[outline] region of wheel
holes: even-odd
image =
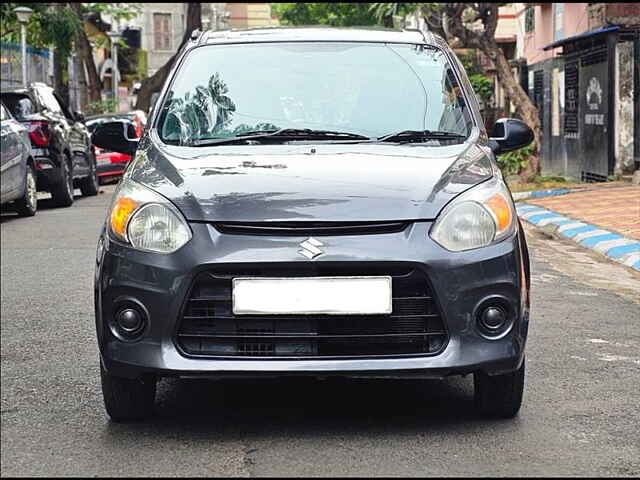
[[[54,205],[58,207],[67,207],[72,205],[74,200],[73,193],[74,188],[72,174],[70,167],[70,160],[66,155],[64,160],[61,164],[59,181],[51,187],[51,193]]]
[[[20,216],[35,216],[37,209],[37,196],[36,175],[32,166],[27,164],[25,193],[23,197],[15,201],[14,205],[17,212]]]
[[[95,156],[92,154],[90,157],[90,171],[89,175],[81,180],[79,186],[81,191],[84,196],[94,196],[98,194],[99,188],[98,180],[96,171],[96,167]]]
[[[492,417],[505,418],[512,418],[517,415],[522,403],[524,386],[525,370],[525,362],[523,358],[521,367],[516,371],[502,375],[490,376],[482,372],[476,372],[474,375],[474,386],[475,392],[474,397],[477,409],[484,415]]]
[[[106,371],[101,363],[100,367],[101,371],[101,380],[104,403],[107,412],[114,422],[124,422],[141,420],[152,415],[155,398],[156,386],[156,381],[155,377],[149,376],[145,376],[138,379],[130,379],[113,376]]]

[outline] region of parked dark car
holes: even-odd
[[[533,138],[531,129],[516,119],[499,119],[489,139],[479,113],[478,103],[463,67],[445,41],[431,32],[311,28],[194,33],[161,91],[142,140],[129,140],[121,123],[104,123],[92,135],[96,146],[135,155],[118,188],[98,242],[95,284],[95,308],[104,400],[107,412],[116,422],[141,418],[152,413],[158,377],[249,378],[293,375],[406,378],[436,378],[473,373],[477,408],[489,416],[512,417],[519,411],[523,399],[526,342],[529,320],[529,259],[525,236],[494,156],[529,144]]]
[[[2,92],[1,97],[4,104],[16,119],[27,127],[32,146],[37,179],[37,190],[50,192],[55,206],[66,207],[72,205],[74,200],[73,189],[79,187],[83,195],[89,196],[98,194],[95,156],[89,132],[83,122],[83,116],[77,112],[71,112],[53,89],[42,83],[31,83],[27,89],[16,89]]]
[[[1,161],[0,166],[0,203],[5,204],[10,202],[20,216],[32,216],[36,214],[37,208],[36,176],[34,168],[34,162],[27,128],[15,120],[4,106],[0,104],[1,141],[0,148]]]
[[[104,183],[111,180],[118,180],[123,174],[131,159],[131,155],[99,148],[95,147],[98,180],[100,184]],[[127,135],[131,138],[140,138],[146,125],[146,115],[140,111],[122,113],[109,113],[87,117],[85,123],[90,133],[94,131],[98,125],[109,122],[124,122],[127,126]]]

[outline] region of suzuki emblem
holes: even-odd
[[[298,245],[303,248],[297,252],[302,255],[311,260],[325,252],[317,248],[323,246],[321,242],[317,240],[310,236],[308,239]]]

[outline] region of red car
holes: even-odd
[[[96,166],[97,174],[100,184],[106,183],[110,180],[118,180],[122,175],[131,159],[131,155],[128,155],[99,148],[94,146],[96,158]],[[139,110],[126,113],[118,113],[106,114],[88,117],[85,123],[91,134],[99,124],[115,121],[122,121],[129,124],[129,134],[133,137],[140,138],[146,125],[146,114],[142,111]]]

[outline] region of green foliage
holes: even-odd
[[[511,175],[517,174],[527,166],[530,156],[534,153],[534,149],[533,145],[528,145],[526,147],[497,156],[497,163],[505,177]]]
[[[105,14],[116,20],[130,20],[139,14],[142,8],[140,3],[83,3],[83,13],[90,13]]]
[[[473,52],[465,55],[461,55],[459,58],[469,77],[470,82],[472,85],[475,92],[482,100],[486,104],[491,102],[494,94],[494,88],[493,81],[484,75],[482,70],[477,61],[477,57]]]
[[[19,6],[25,6],[31,8],[34,12],[27,24],[27,43],[36,48],[45,48],[49,47],[51,43],[46,31],[42,27],[43,22],[47,22],[48,16],[47,12],[48,5],[40,3],[0,3],[0,16],[2,20],[0,24],[0,39],[5,42],[20,43],[21,39],[20,35],[20,25],[13,10]]]
[[[386,19],[392,18],[394,16],[401,16],[403,17],[415,11],[420,6],[424,4],[419,3],[397,2],[395,3],[372,3],[369,8],[375,15],[378,22],[384,24]]]
[[[371,4],[365,3],[304,3],[276,3],[272,4],[272,8],[275,14],[279,17],[282,24],[289,25],[326,25],[342,27],[349,26],[371,26],[380,24],[375,13],[371,8]]]
[[[459,59],[466,71],[468,75],[479,74],[483,73],[477,60],[476,54],[472,50],[472,52],[459,56]]]
[[[27,25],[27,43],[36,48],[43,48],[54,47],[62,58],[70,57],[76,33],[82,26],[82,22],[70,7],[68,3],[49,4],[45,3],[0,3],[1,26],[0,37],[1,41],[17,43],[21,42],[20,33],[20,26],[13,9],[19,6],[27,6],[34,11]],[[83,13],[102,13],[110,15],[115,19],[131,19],[140,12],[140,4],[134,3],[129,4],[119,3],[83,3]],[[62,9],[53,8],[60,5],[65,7]]]
[[[474,74],[469,76],[469,79],[476,94],[482,99],[485,104],[491,101],[493,97],[494,92],[494,88],[493,81],[489,78],[481,74]]]
[[[114,99],[109,99],[98,102],[93,102],[88,104],[86,108],[85,115],[94,115],[113,112],[116,112],[117,105],[117,101]]]
[[[393,16],[404,16],[412,12],[422,4],[416,3],[345,3],[272,3],[272,10],[280,19],[284,25],[325,25],[341,27],[358,26],[391,26]]]

